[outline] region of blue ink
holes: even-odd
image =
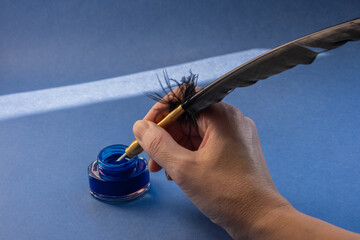
[[[125,158],[118,162],[116,160],[123,155],[127,146],[123,145],[112,145],[104,148],[98,155],[97,160],[90,164],[88,168],[90,189],[91,195],[100,200],[108,202],[123,202],[135,199],[144,194],[150,188],[150,181],[149,172],[146,159],[139,156],[132,158]]]

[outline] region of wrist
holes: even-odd
[[[323,221],[312,217],[302,213],[293,208],[291,205],[284,206],[274,209],[265,215],[256,222],[249,233],[249,239],[266,239],[270,240],[275,239],[300,239],[298,240],[307,239],[328,239],[326,240],[339,239],[359,239],[359,235],[345,230]]]
[[[253,191],[251,199],[246,200],[247,204],[241,203],[236,206],[229,204],[226,205],[231,206],[231,209],[226,216],[227,222],[223,226],[226,231],[231,235],[233,239],[264,239],[260,236],[267,236],[278,227],[276,226],[272,226],[281,216],[280,212],[286,211],[287,212],[291,212],[295,210],[288,201],[277,192],[261,190],[261,192]]]
[[[286,227],[286,226],[291,220],[296,218],[299,212],[288,203],[269,210],[263,213],[263,215],[256,220],[251,227],[248,235],[248,239],[275,239],[279,236],[279,232]]]

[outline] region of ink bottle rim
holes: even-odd
[[[125,152],[126,147],[125,145],[121,145],[117,144],[119,145],[111,145],[106,147],[100,151],[97,158],[97,162],[99,167],[99,174],[104,178],[102,179],[111,180],[121,180],[121,177],[125,175],[133,174],[135,169],[138,164],[136,160],[137,157],[131,158],[126,158],[121,162],[111,162],[107,161],[115,152],[115,154],[119,152],[121,152],[119,153]]]
[[[97,199],[107,202],[119,203],[128,201],[141,197],[150,187],[150,180],[148,166],[146,159],[140,156],[137,156],[133,158],[125,158],[119,162],[115,161],[124,153],[127,146],[120,144],[108,146],[101,150],[98,155],[96,160],[90,164],[88,168],[90,189],[91,195]]]

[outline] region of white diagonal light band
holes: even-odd
[[[148,71],[107,79],[86,83],[72,85],[20,93],[11,94],[0,96],[0,120],[13,118],[56,110],[81,106],[106,101],[125,98],[140,95],[146,92],[158,91],[160,87],[157,81],[157,74],[161,77],[163,73],[163,69],[157,69]],[[167,67],[166,70],[171,78],[178,79],[188,74],[190,69],[194,73],[199,74],[199,83],[200,85],[215,79],[245,62],[267,51],[269,49],[253,49],[209,58],[183,64]]]

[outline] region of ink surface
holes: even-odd
[[[124,145],[111,145],[101,150],[96,161],[90,164],[88,168],[90,189],[90,193],[96,198],[103,201],[112,202],[123,202],[135,199],[139,197],[149,189],[150,185],[149,171],[147,165],[147,161],[143,158],[139,156],[132,158],[126,158],[119,161],[115,161],[125,152],[126,146]]]

